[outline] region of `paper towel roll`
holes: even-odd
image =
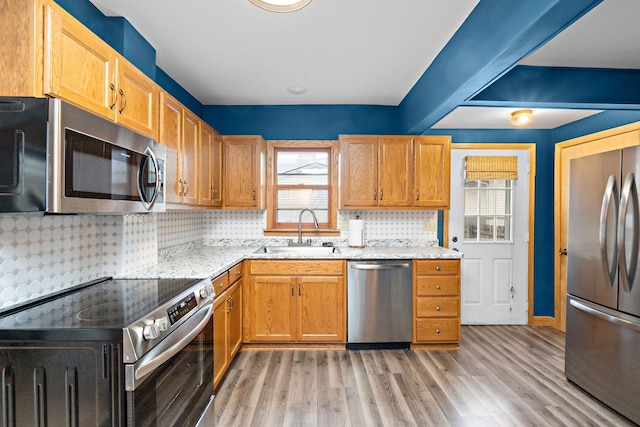
[[[364,220],[358,219],[353,220],[348,220],[348,246],[355,248],[364,248]]]

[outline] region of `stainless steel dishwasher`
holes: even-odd
[[[411,260],[369,260],[365,261],[348,261],[348,330],[347,349],[376,348],[408,348],[412,338],[412,265]]]

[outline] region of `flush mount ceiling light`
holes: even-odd
[[[305,87],[301,86],[291,86],[287,88],[287,92],[291,93],[289,94],[299,95],[303,94],[307,92],[307,90]]]
[[[253,4],[263,9],[273,12],[292,12],[301,9],[309,4],[312,0],[248,0]]]
[[[510,121],[513,125],[518,126],[525,126],[529,124],[533,121],[533,111],[530,109],[521,109],[523,110],[518,110],[511,113],[511,117]]]

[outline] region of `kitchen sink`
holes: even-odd
[[[311,255],[319,255],[336,253],[340,253],[339,248],[331,246],[263,246],[254,253],[290,254]]]

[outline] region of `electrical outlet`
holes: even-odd
[[[347,220],[343,220],[341,221],[340,222],[339,229],[342,230],[348,230],[348,222]]]
[[[422,225],[423,232],[424,231],[429,232],[433,232],[437,231],[437,223],[436,223],[432,221],[424,221]]]

